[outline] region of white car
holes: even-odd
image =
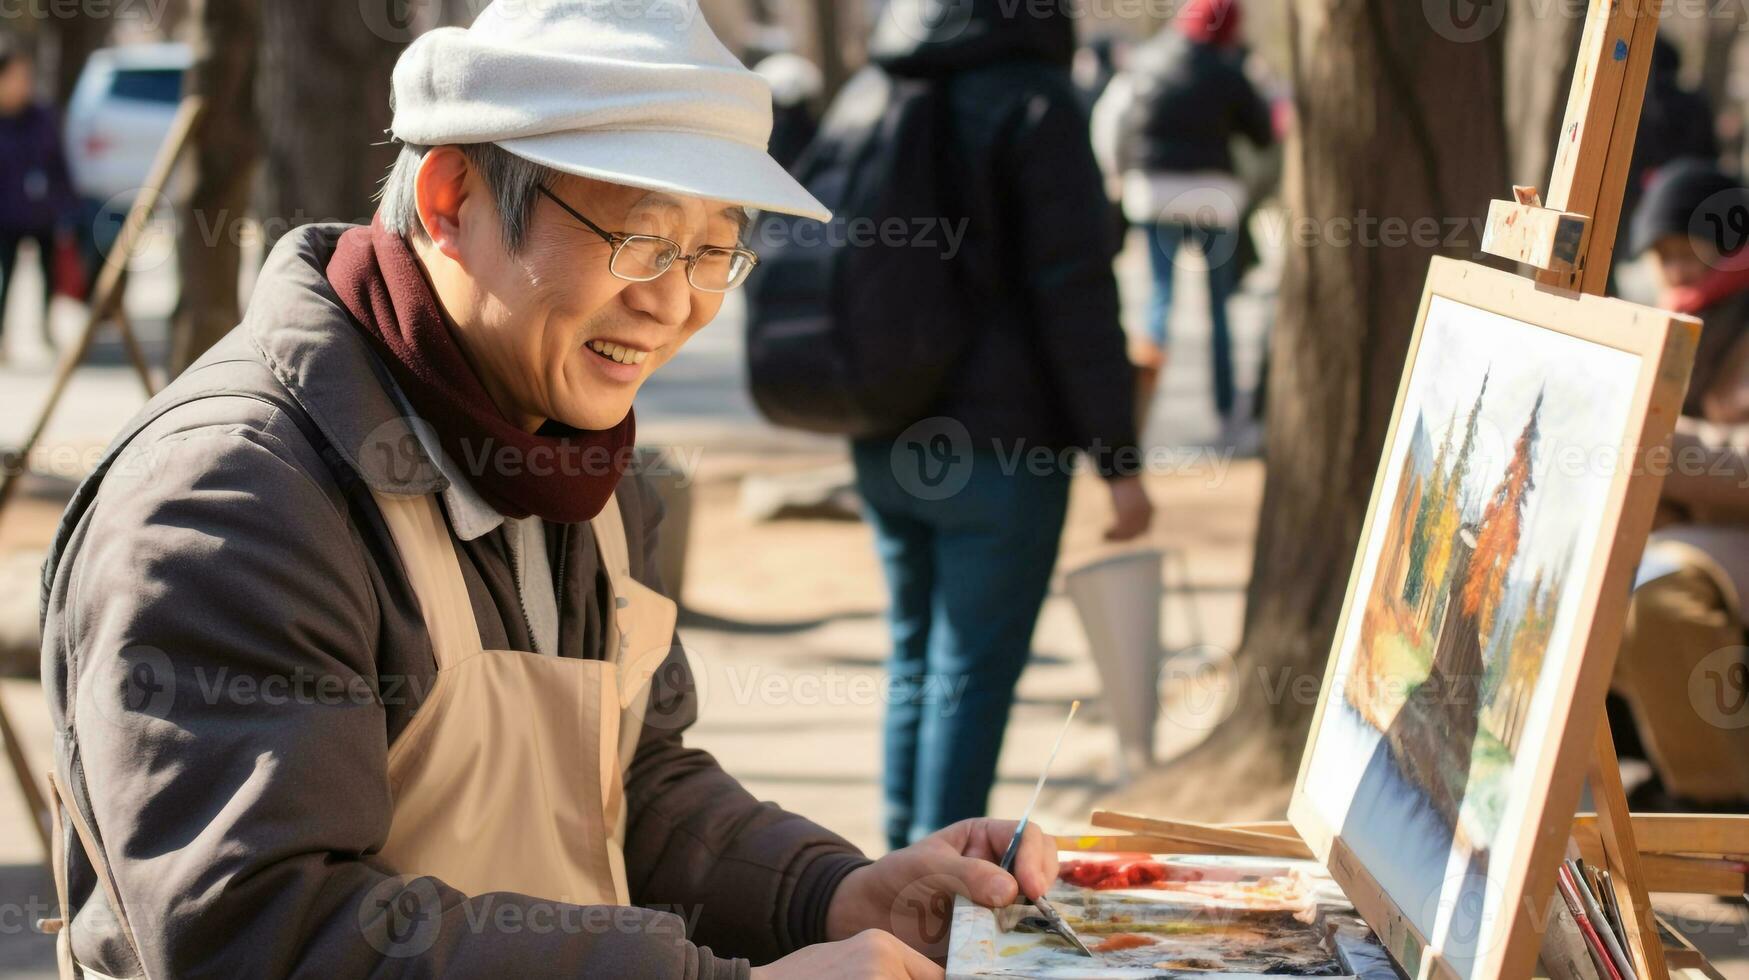
[[[76,192],[88,201],[111,202],[115,198],[124,208],[143,183],[160,146],[169,131],[182,95],[183,77],[193,61],[189,45],[178,43],[158,43],[112,47],[95,51],[87,61],[67,107],[65,134],[67,157]]]
[[[64,138],[73,187],[82,204],[77,237],[92,283],[120,230],[172,125],[182,94],[184,76],[193,62],[190,46],[178,42],[116,46],[95,51],[87,60],[67,107]],[[162,266],[173,254],[172,235],[162,234],[138,246],[129,268]],[[191,187],[186,166],[172,180],[168,195],[155,202],[153,228],[168,228],[170,203]]]

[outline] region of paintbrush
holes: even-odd
[[[1042,769],[1033,793],[1000,862],[1001,869],[1012,874],[1014,862],[1024,833],[1048,776],[1049,770],[1060,748],[1072,721],[1079,707],[1079,700],[1074,700],[1071,706],[1063,727]],[[1047,899],[1042,895],[1028,899],[1053,932],[1065,940],[1082,954],[1092,958],[1093,953],[1079,938]]]

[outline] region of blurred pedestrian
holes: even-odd
[[[778,52],[761,59],[753,68],[771,87],[773,106],[773,124],[768,153],[787,169],[793,170],[803,151],[814,138],[818,125],[817,106],[823,94],[823,79],[819,68],[804,56],[790,52]]]
[[[1652,253],[1660,291],[1660,306],[1702,318],[1704,325],[1682,414],[1726,424],[1749,422],[1749,402],[1742,401],[1740,392],[1749,375],[1749,277],[1749,189],[1710,160],[1688,159],[1672,162],[1658,171],[1630,222],[1626,257]]]
[[[1621,214],[1630,216],[1636,213],[1641,196],[1663,167],[1674,161],[1693,158],[1717,164],[1719,149],[1712,108],[1704,92],[1685,88],[1680,83],[1681,56],[1677,48],[1660,34],[1655,40],[1644,99]]]
[[[883,784],[887,844],[895,849],[986,808],[1007,721],[1059,548],[1076,450],[1085,452],[1107,482],[1115,514],[1107,537],[1125,540],[1145,533],[1153,512],[1138,475],[1131,368],[1125,354],[1109,230],[1100,217],[1106,200],[1069,64],[1075,49],[1074,22],[1056,6],[984,0],[940,10],[942,0],[894,0],[871,42],[872,67],[850,82],[827,113],[806,179],[844,219],[853,242],[863,221],[882,238],[829,256],[859,269],[826,276],[789,274],[787,257],[773,256],[770,287],[749,298],[772,301],[754,316],[750,339],[757,395],[768,412],[786,396],[778,383],[841,401],[843,387],[818,372],[794,371],[766,386],[764,353],[788,341],[784,332],[834,320],[867,359],[840,372],[854,378],[869,369],[895,367],[915,411],[836,429],[851,436],[856,481],[887,577],[892,641]],[[843,284],[771,330],[776,301],[821,278]],[[933,221],[946,214],[948,240],[960,229],[964,243],[945,249]],[[864,163],[896,161],[884,180],[868,179]],[[887,228],[903,224],[915,237],[889,243]],[[805,424],[808,404],[795,404],[790,424]],[[935,324],[929,337],[912,337],[920,319]],[[929,179],[940,180],[939,195],[919,197]],[[895,183],[901,198],[880,193]]]
[[[34,243],[42,272],[43,290],[41,329],[44,342],[53,347],[48,311],[54,291],[58,243],[71,226],[77,208],[54,111],[35,97],[34,62],[27,48],[14,36],[0,31],[0,330],[3,330],[9,287],[23,242]],[[5,345],[0,341],[0,361],[5,358]]]
[[[1110,84],[1094,111],[1093,130],[1111,171],[1119,175],[1124,215],[1147,232],[1154,285],[1144,337],[1131,345],[1139,372],[1137,410],[1144,415],[1167,360],[1176,257],[1186,239],[1197,246],[1208,269],[1214,407],[1226,427],[1234,422],[1236,399],[1227,304],[1239,281],[1239,225],[1248,197],[1244,183],[1236,176],[1231,141],[1240,136],[1262,148],[1274,138],[1270,106],[1244,73],[1240,29],[1242,14],[1237,0],[1189,0],[1172,25],[1133,51],[1125,71]]]
[[[1076,50],[1071,67],[1071,78],[1080,94],[1082,107],[1091,115],[1092,110],[1116,74],[1118,58],[1116,39],[1110,36],[1091,38]]]
[[[1749,596],[1749,246],[1749,190],[1709,160],[1687,159],[1668,164],[1655,175],[1631,221],[1627,256],[1653,252],[1665,308],[1702,317],[1704,325],[1686,398],[1673,442],[1674,464],[1664,483],[1658,522],[1638,571],[1612,687],[1619,724],[1613,726],[1620,754],[1649,760],[1654,777],[1634,793],[1636,807],[1669,810],[1739,810],[1749,805],[1749,730],[1731,722],[1744,688],[1745,599]]]

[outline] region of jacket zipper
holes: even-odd
[[[532,627],[532,616],[527,606],[526,592],[527,586],[525,568],[527,559],[524,549],[523,527],[518,523],[506,522],[503,526],[508,538],[508,544],[512,552],[512,567],[520,609],[524,616],[525,632],[535,653],[546,653],[540,649],[539,639]]]
[[[562,634],[564,591],[564,579],[566,563],[569,547],[570,525],[561,523],[558,528],[559,541],[558,554],[553,584],[555,603],[556,625],[555,636]],[[555,650],[555,655],[559,655],[559,651]]]

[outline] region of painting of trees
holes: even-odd
[[[1484,513],[1462,598],[1466,613],[1475,616],[1481,633],[1486,636],[1492,631],[1495,614],[1504,591],[1507,576],[1518,549],[1526,494],[1534,487],[1531,463],[1537,437],[1542,398],[1540,393],[1517,443],[1507,468]]]
[[[1434,462],[1428,489],[1415,513],[1414,526],[1409,546],[1409,566],[1403,589],[1404,601],[1413,604],[1419,601],[1425,579],[1426,564],[1432,540],[1432,526],[1444,509],[1448,484],[1445,478],[1446,467],[1456,420],[1454,411]]]
[[[1420,605],[1427,607],[1444,601],[1444,592],[1437,587],[1444,582],[1449,569],[1453,543],[1466,501],[1464,490],[1470,471],[1483,401],[1487,390],[1490,374],[1485,374],[1467,417],[1464,438],[1457,455],[1431,534],[1431,552],[1425,570],[1427,580],[1436,584],[1435,604],[1423,598]]]

